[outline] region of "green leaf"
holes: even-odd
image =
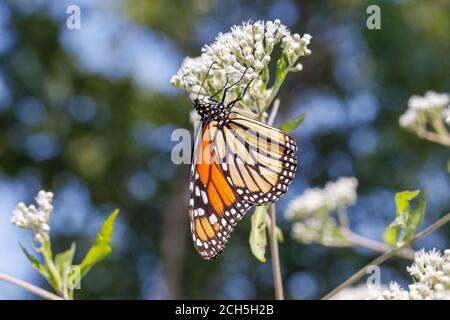
[[[425,214],[426,210],[426,206],[427,202],[426,199],[420,199],[417,205],[417,207],[415,211],[413,213],[411,222],[415,229],[419,228],[423,221]]]
[[[420,193],[420,189],[415,191],[406,191],[400,192],[395,195],[396,211],[396,218],[385,231],[384,238],[385,243],[394,247],[402,244],[410,240],[423,221],[426,208],[426,199],[420,199],[417,203],[415,210],[411,210],[411,201],[415,199]]]
[[[449,174],[450,172],[450,160],[448,160],[447,165],[447,170]]]
[[[267,64],[263,69],[261,73],[261,79],[262,81],[260,89],[260,93],[263,93],[266,87],[269,80],[269,69]]]
[[[281,123],[280,129],[285,132],[290,132],[296,129],[304,120],[306,116],[306,113],[302,113],[301,115],[293,119],[283,123],[282,125]]]
[[[72,243],[70,248],[67,250],[56,255],[55,258],[55,265],[59,274],[61,275],[61,279],[65,279],[68,274],[67,272],[72,264],[76,246],[75,243]]]
[[[276,77],[276,82],[283,81],[286,76],[287,73],[288,59],[287,57],[284,53],[279,59],[277,62]]]
[[[111,252],[111,240],[114,228],[115,220],[120,211],[117,208],[104,222],[97,236],[94,244],[88,252],[82,262],[78,266],[81,271],[81,277],[83,278],[89,271],[93,266],[108,256]]]
[[[255,210],[251,218],[251,229],[249,241],[252,253],[256,258],[262,262],[266,262],[265,254],[267,242],[266,229],[266,206],[258,206]]]
[[[418,190],[414,191],[405,191],[396,193],[395,197],[396,209],[396,217],[400,216],[403,212],[409,212],[410,210],[409,202],[419,195],[420,191],[421,190]]]
[[[400,228],[396,227],[389,226],[385,231],[384,234],[383,239],[384,237],[384,242],[388,245],[392,247],[396,246],[398,237],[400,230]]]
[[[20,246],[25,255],[34,268],[38,271],[47,279],[49,279],[49,275],[46,269],[34,256],[29,253],[21,243],[19,243]]]

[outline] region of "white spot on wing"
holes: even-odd
[[[209,222],[213,225],[218,221],[216,216],[215,214],[211,214],[209,217]]]
[[[202,189],[201,194],[204,204],[208,204],[208,200],[207,195]]]

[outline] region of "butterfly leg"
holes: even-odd
[[[235,104],[236,103],[241,100],[245,95],[249,87],[253,81],[254,80],[251,80],[244,89],[243,93],[239,94],[237,98],[236,99],[232,101],[227,105],[228,109],[231,109]]]
[[[242,75],[237,81],[233,83],[229,86],[224,89],[223,91],[224,91],[221,102],[222,104],[224,103],[227,91],[236,85],[240,82],[241,82],[245,75],[248,69],[248,67],[247,67]]]
[[[229,81],[228,76],[229,75],[226,75],[226,79],[225,84],[222,88],[222,89],[219,90],[215,93],[209,98],[210,101],[219,102],[215,100],[214,97],[221,92],[225,90],[227,86]]]

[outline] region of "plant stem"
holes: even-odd
[[[359,235],[350,230],[345,228],[341,228],[341,231],[345,237],[353,246],[357,246],[369,249],[376,252],[385,253],[391,250],[392,248],[385,244]],[[397,253],[397,255],[403,258],[410,260],[414,260],[414,253],[412,249],[405,248]]]
[[[268,207],[268,212],[270,219],[270,223],[268,226],[272,265],[274,281],[275,291],[275,298],[278,300],[284,300],[283,286],[282,281],[281,273],[279,252],[278,245],[278,241],[276,233],[276,213],[275,204],[270,204]],[[258,120],[264,123],[263,114],[270,104],[266,104],[263,110],[258,109]],[[271,118],[272,123],[273,122],[277,112],[275,109],[275,114],[272,113]],[[274,94],[273,90],[271,97],[275,98],[278,88]],[[277,108],[278,110],[278,106],[273,106]],[[279,85],[281,86],[282,80]]]
[[[338,209],[338,218],[340,231],[347,241],[349,241],[351,245],[366,248],[376,252],[385,253],[392,249],[385,244],[362,236],[353,232],[349,226],[347,211],[345,207],[341,206]],[[414,260],[414,253],[412,249],[405,248],[404,250],[400,251],[397,255],[410,260]]]
[[[56,295],[41,288],[19,279],[2,273],[0,273],[0,281],[4,281],[20,287],[45,299],[52,300],[64,300],[60,296]]]
[[[440,135],[430,131],[426,130],[418,130],[417,133],[418,136],[429,141],[450,147],[450,136],[446,135]]]
[[[444,124],[443,120],[439,118],[434,118],[432,122],[431,123],[434,129],[438,134],[438,135],[443,136],[449,137],[449,133]]]
[[[43,250],[41,252],[44,258],[45,264],[49,274],[52,286],[54,287],[55,291],[66,299],[68,298],[67,293],[64,291],[63,286],[63,282],[54,264],[53,259],[53,255],[51,247],[51,244],[49,239],[47,239],[43,246]]]
[[[276,99],[274,102],[270,115],[267,121],[267,124],[271,126],[273,126],[274,121],[278,112],[280,104],[280,99]]]
[[[276,232],[276,212],[274,204],[269,204],[268,210],[271,222],[269,228],[269,236],[270,242],[273,273],[275,288],[275,296],[277,300],[284,300],[283,287],[281,273],[279,253],[278,246],[278,242]]]
[[[328,300],[347,287],[351,285],[363,277],[367,273],[367,269],[371,266],[375,265],[379,265],[383,263],[406,247],[421,239],[450,221],[450,213],[447,213],[446,215],[406,242],[380,256],[364,267],[350,277],[340,285],[322,298],[322,300]]]
[[[349,230],[349,225],[347,211],[345,206],[338,206],[337,211],[338,215],[338,219],[340,227],[345,230]]]
[[[263,108],[260,113],[263,114],[270,106],[276,97],[277,94],[281,86],[285,79],[285,77],[279,79],[277,79],[271,89],[272,90],[270,95],[266,102],[265,106]]]

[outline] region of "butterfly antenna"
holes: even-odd
[[[227,106],[230,110],[238,101],[242,100],[251,84],[253,82],[253,78],[245,87],[243,92],[239,94],[237,98],[229,103]]]
[[[210,97],[210,99],[214,99],[214,97],[218,95],[221,92],[227,87],[229,81],[228,76],[227,74],[226,76],[226,80],[224,86]]]
[[[229,86],[223,89],[223,94],[221,102],[223,104],[225,100],[226,95],[228,90],[232,88],[234,86],[238,84],[244,77],[248,69],[248,67],[247,67],[242,75],[237,81],[233,83]]]
[[[217,63],[215,62],[213,62],[209,67],[207,73],[204,78],[202,82],[196,97],[197,100],[198,98],[200,93],[206,80],[213,65]]]
[[[225,89],[229,89],[236,85],[243,80],[244,77],[248,69],[248,67],[246,67],[243,73],[239,79],[235,82],[233,83],[228,87]]]

